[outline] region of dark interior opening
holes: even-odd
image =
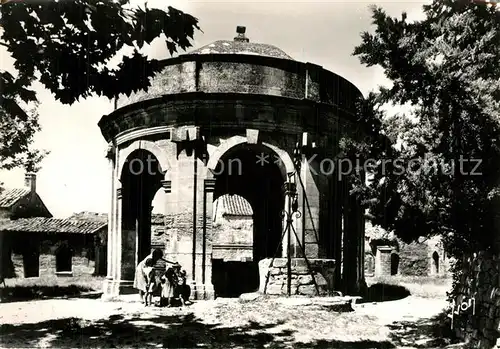
[[[259,286],[259,277],[258,262],[264,258],[281,257],[281,238],[283,226],[283,219],[281,212],[284,206],[284,198],[282,191],[284,180],[282,173],[278,167],[275,154],[266,148],[256,145],[244,144],[233,148],[222,157],[216,170],[216,182],[214,196],[214,200],[225,194],[237,194],[246,199],[252,207],[253,213],[253,260],[248,262],[213,260],[212,267],[212,279],[217,297],[237,297],[244,293],[257,291]],[[257,161],[262,157],[268,161]]]
[[[131,153],[127,159],[123,168],[121,177],[122,187],[122,230],[134,230],[138,236],[137,243],[137,259],[135,265],[151,253],[151,219],[152,203],[154,196],[160,187],[163,176],[158,160],[151,152],[142,149],[138,149]],[[129,247],[122,253],[126,254],[128,259],[135,259],[135,248],[132,252]],[[133,274],[127,276],[133,279]],[[133,273],[132,269],[129,273]]]
[[[398,254],[396,253],[392,253],[391,256],[391,275],[397,275],[398,273],[400,258]]]
[[[438,274],[439,272],[439,256],[437,252],[434,252],[432,256],[433,258],[434,268],[435,274]]]
[[[70,248],[65,244],[63,244],[57,249],[55,254],[56,260],[56,272],[71,272],[72,270],[72,260],[73,254]]]

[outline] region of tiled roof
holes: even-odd
[[[244,54],[264,56],[292,60],[294,59],[280,49],[272,45],[258,43],[224,40],[219,40],[188,53],[189,54]]]
[[[221,197],[223,208],[224,215],[235,216],[252,216],[253,212],[252,208],[248,201],[241,196],[237,195],[226,194]]]
[[[108,214],[106,213],[98,213],[94,212],[82,211],[83,212],[75,213],[66,219],[73,220],[81,220],[99,222],[107,223],[108,221]]]
[[[63,219],[35,217],[33,218],[24,218],[13,220],[4,219],[0,221],[0,231],[19,232],[46,233],[71,233],[88,234],[93,233],[97,230],[106,226],[108,222],[100,222],[84,220]]]
[[[30,193],[30,190],[26,188],[18,188],[10,189],[4,188],[0,193],[0,208],[10,208],[26,195]]]

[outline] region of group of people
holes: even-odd
[[[134,282],[134,288],[138,289],[142,302],[147,306],[152,305],[153,296],[160,296],[159,306],[165,306],[169,307],[173,306],[177,303],[181,305],[186,305],[190,303],[189,299],[191,291],[189,285],[187,285],[187,277],[186,273],[177,262],[170,262],[163,258],[163,253],[160,249],[156,249],[137,265]]]

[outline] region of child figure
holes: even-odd
[[[152,297],[156,287],[156,283],[155,272],[153,268],[154,263],[152,259],[148,259],[145,263],[144,272],[146,276],[147,286],[146,285],[145,302],[145,306],[151,305],[152,303]]]
[[[186,301],[184,292],[184,288],[186,284],[186,274],[185,270],[182,270],[180,265],[176,264],[173,269],[174,269],[175,276],[174,297],[172,298],[180,300],[182,306],[186,306]]]

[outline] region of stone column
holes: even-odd
[[[318,164],[314,161],[308,162],[308,158],[304,155],[302,162],[300,176],[302,180],[302,184],[298,181],[297,185],[299,196],[299,209],[302,213],[301,222],[302,229],[298,233],[308,258],[318,258],[319,254],[319,237],[317,236],[319,227],[320,191],[314,179],[314,172],[320,174]],[[315,167],[314,168],[310,168],[310,164]]]
[[[108,252],[107,255],[107,280],[112,279],[112,268],[114,255],[113,246],[113,241],[115,228],[116,214],[116,201],[115,178],[115,174],[116,170],[114,161],[111,159],[109,160],[111,172],[111,191],[110,210],[108,216],[108,222],[107,245]]]
[[[164,210],[163,214],[167,217],[169,214],[168,209],[168,205],[167,203],[171,200],[170,196],[172,189],[172,184],[171,180],[163,180],[162,182],[161,180],[161,185],[166,195],[164,203]],[[173,226],[170,226],[168,230],[166,226],[164,228],[165,230],[165,234],[169,233],[168,234],[169,240],[169,245],[165,244],[164,247],[165,258],[169,260],[171,259],[169,255],[170,249],[171,251],[170,245],[172,244],[172,240],[174,237],[172,233],[173,231]]]
[[[203,299],[213,299],[215,295],[214,287],[212,281],[212,249],[213,233],[212,229],[213,217],[213,198],[216,180],[212,178],[208,178],[204,180],[203,216],[202,237],[202,244],[201,248],[202,254],[202,279],[203,295],[196,295],[200,297],[203,296]]]
[[[358,246],[359,242],[360,229],[359,210],[358,200],[353,196],[349,196],[350,185],[346,181],[346,192],[344,216],[344,228],[343,247],[344,251],[343,270],[343,281],[345,292],[349,294],[357,294],[359,291],[359,270],[360,266],[358,265],[360,260],[358,256],[360,251]]]
[[[333,257],[335,260],[335,281],[334,286],[336,290],[340,290],[340,287],[342,279],[342,270],[341,266],[342,258],[342,250],[343,228],[342,224],[343,218],[342,214],[343,208],[343,199],[344,195],[342,183],[337,177],[331,178],[331,184],[333,187],[332,209],[331,210],[332,220],[333,248]]]

